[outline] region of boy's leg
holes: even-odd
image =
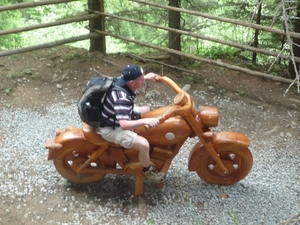
[[[148,182],[159,183],[161,183],[165,181],[167,177],[165,173],[161,173],[156,171],[151,165],[150,162],[149,149],[150,147],[148,141],[144,137],[138,136],[137,136],[134,143],[133,147],[138,149],[139,151],[139,160],[141,163],[142,164],[145,177]]]
[[[150,166],[149,146],[149,144],[147,140],[145,138],[138,135],[137,136],[134,142],[133,147],[138,149],[139,151],[139,156],[138,154],[139,160],[144,168]]]

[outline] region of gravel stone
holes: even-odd
[[[199,100],[195,105],[209,105],[218,106],[220,113],[220,119],[219,126],[214,131],[221,131],[232,130],[246,134],[251,140],[250,149],[253,155],[254,163],[252,170],[245,179],[234,185],[224,186],[213,185],[206,183],[198,177],[196,173],[188,171],[187,167],[189,152],[193,146],[198,141],[195,137],[188,140],[173,161],[169,171],[169,178],[163,189],[158,189],[155,185],[145,184],[145,194],[140,197],[134,197],[134,178],[129,176],[109,175],[97,183],[86,185],[79,185],[71,184],[59,175],[55,169],[52,161],[47,161],[47,151],[45,147],[46,139],[54,137],[56,129],[63,129],[68,125],[81,126],[75,104],[53,104],[41,112],[30,109],[14,109],[6,108],[0,110],[0,146],[1,150],[0,165],[0,177],[2,181],[0,185],[0,199],[3,209],[0,213],[0,225],[4,221],[11,221],[11,224],[24,224],[19,221],[27,221],[26,224],[56,224],[62,225],[101,224],[196,224],[217,225],[234,224],[235,218],[239,225],[250,224],[256,225],[261,224],[269,225],[280,224],[300,224],[299,214],[300,210],[300,156],[299,152],[300,140],[300,126],[299,115],[297,111],[283,109],[278,111],[267,105],[248,104],[241,100],[228,96],[212,96],[204,91],[194,91],[194,98]],[[170,103],[173,98],[166,98],[165,102],[156,103],[153,99],[152,105],[159,107]],[[277,127],[270,123],[274,120],[278,121]],[[240,115],[246,116],[247,120],[242,120]],[[285,124],[293,124],[287,128]],[[56,219],[52,220],[54,214]]]

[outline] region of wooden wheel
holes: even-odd
[[[199,177],[205,181],[209,183],[223,185],[227,185],[236,183],[243,179],[250,171],[252,167],[253,161],[252,155],[249,149],[245,147],[238,145],[229,145],[225,144],[223,145],[219,145],[216,149],[217,153],[219,154],[222,161],[228,170],[229,171],[227,174],[223,174],[223,172],[216,164],[204,146],[201,146],[199,150],[201,153],[199,159],[199,165],[196,171]]]
[[[97,169],[104,168],[104,164],[100,158],[96,159],[87,166],[87,169],[94,169],[95,173],[76,173],[77,168],[81,166],[90,156],[94,151],[84,149],[84,144],[80,143],[73,143],[73,145],[78,147],[66,147],[58,158],[53,160],[55,165],[56,169],[63,177],[72,182],[79,183],[92,183],[101,180],[105,175],[104,173],[100,173],[96,171]]]

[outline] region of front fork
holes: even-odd
[[[223,172],[224,175],[228,174],[228,169],[226,168],[219,155],[216,151],[214,147],[211,142],[212,141],[208,141],[204,140],[204,141],[201,140],[202,143],[206,149],[210,154],[218,166]]]
[[[216,151],[211,142],[212,136],[212,132],[205,132],[199,127],[198,123],[196,123],[195,119],[196,115],[190,114],[188,116],[187,114],[187,119],[192,127],[196,134],[199,138],[201,142],[205,147],[220,169],[222,170],[224,174],[228,174],[228,169],[226,168],[219,155]]]

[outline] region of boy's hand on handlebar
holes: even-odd
[[[160,76],[159,75],[152,72],[149,73],[144,76],[144,77],[146,81],[156,81],[156,78]]]
[[[145,118],[144,121],[145,126],[146,126],[150,128],[158,126],[160,123],[159,119],[157,118]]]

